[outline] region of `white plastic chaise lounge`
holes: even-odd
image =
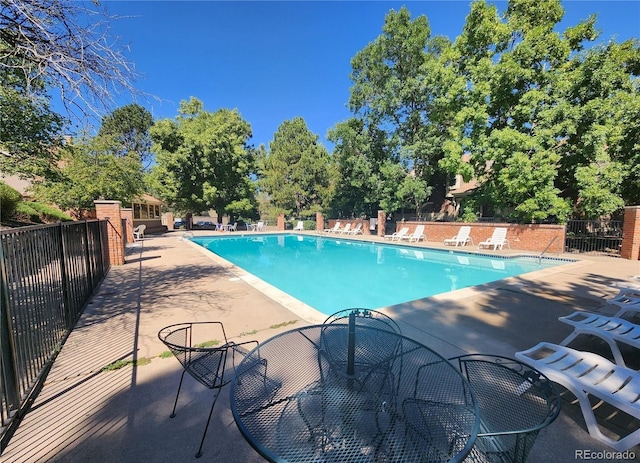
[[[507,232],[507,228],[502,227],[498,227],[494,229],[492,236],[488,239],[478,244],[478,248],[487,247],[493,247],[494,251],[498,249],[502,250],[505,244],[510,248],[509,242],[506,238]]]
[[[580,335],[591,335],[599,337],[609,345],[616,364],[626,366],[625,362],[617,342],[626,344],[640,350],[640,326],[624,319],[604,316],[599,314],[579,311],[577,311],[569,315],[563,317],[559,317],[559,321],[573,326],[574,331],[559,344],[563,346],[566,346]]]
[[[303,231],[304,229],[304,225],[303,221],[298,221],[297,225],[292,229],[295,231]]]
[[[336,233],[341,234],[348,234],[351,228],[351,223],[346,223],[344,227],[340,229],[337,230]]]
[[[474,246],[473,240],[470,236],[471,226],[461,226],[457,234],[451,238],[444,240],[444,245],[464,246],[469,242]]]
[[[403,227],[398,231],[390,235],[384,235],[385,240],[386,239],[390,239],[392,241],[398,240],[399,241],[409,232],[409,228],[407,227]]]
[[[132,232],[134,238],[134,242],[136,241],[143,240],[144,238],[144,234],[146,227],[147,226],[143,224],[134,228]]]
[[[400,239],[406,239],[410,242],[414,242],[412,241],[418,242],[422,239],[426,240],[427,242],[427,238],[425,234],[424,235],[424,230],[425,226],[423,225],[418,225],[412,234],[403,237]]]
[[[358,223],[355,227],[349,230],[349,231],[345,233],[351,235],[363,234],[362,229],[362,223]]]
[[[629,313],[637,314],[640,313],[640,290],[632,288],[620,288],[619,294],[612,298],[607,300],[607,303],[618,308],[618,312],[613,316],[619,318]]]
[[[334,233],[340,230],[341,225],[341,221],[337,221],[334,226],[335,227],[324,229],[324,232],[330,233]]]
[[[594,353],[578,351],[565,346],[542,342],[530,349],[515,353],[517,359],[535,368],[552,380],[568,389],[578,400],[589,434],[594,438],[605,443],[617,451],[624,451],[640,444],[640,428],[616,440],[604,435],[598,425],[589,397],[590,395],[635,418],[640,420],[640,372],[613,363]]]

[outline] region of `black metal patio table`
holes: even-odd
[[[452,364],[424,345],[391,331],[346,323],[308,326],[285,332],[266,341],[247,355],[238,367],[231,389],[231,407],[236,423],[244,437],[263,456],[271,462],[455,462],[463,460],[473,447],[479,428],[478,407],[468,382]]]

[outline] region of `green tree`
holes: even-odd
[[[79,112],[96,114],[99,110],[110,107],[115,89],[138,93],[133,86],[135,75],[133,68],[124,56],[124,47],[120,47],[118,39],[109,36],[108,24],[113,18],[96,2],[69,2],[65,0],[3,0],[0,4],[0,169],[5,173],[20,175],[25,178],[50,177],[55,174],[65,119],[52,111],[47,91],[54,88],[60,95],[61,101],[71,113]]]
[[[420,16],[412,20],[409,11],[403,7],[398,12],[392,11],[387,14],[381,35],[359,52],[352,60],[352,79],[354,83],[351,89],[350,106],[356,117],[362,120],[368,133],[384,132],[385,160],[402,164],[406,172],[406,182],[402,188],[403,194],[416,208],[416,213],[420,214],[428,197],[434,192],[433,200],[439,205],[444,201],[450,177],[449,172],[438,163],[445,156],[442,147],[447,134],[446,129],[455,113],[455,101],[448,97],[452,87],[464,87],[464,81],[453,72],[447,64],[451,58],[451,43],[446,37],[433,36],[426,16]],[[423,193],[417,190],[424,187]]]
[[[157,164],[152,167],[148,179],[151,190],[177,210],[199,212],[214,209],[219,217],[226,213],[235,214],[249,213],[255,209],[255,194],[250,175],[254,167],[253,150],[248,148],[247,142],[251,135],[251,127],[240,115],[237,110],[221,109],[213,113],[205,110],[201,101],[193,97],[188,101],[181,101],[177,118],[157,121],[150,130],[153,143],[152,148]]]
[[[280,212],[288,213],[295,211],[297,217],[321,210],[327,203],[331,186],[332,161],[327,151],[318,141],[318,136],[309,131],[303,118],[298,117],[283,122],[278,128],[266,154],[261,160],[259,168],[259,186],[261,190],[268,194],[271,202]]]
[[[481,183],[477,195],[490,199],[492,206],[521,221],[537,221],[555,218],[564,221],[573,209],[590,216],[607,214],[622,206],[623,178],[636,178],[637,171],[630,160],[638,160],[638,146],[631,141],[638,130],[632,119],[638,108],[638,41],[584,51],[584,43],[597,37],[595,15],[560,33],[554,30],[565,14],[559,0],[511,0],[502,18],[496,8],[483,1],[474,2],[462,33],[455,42],[455,66],[466,82],[465,88],[458,88],[456,99],[463,102],[454,124],[448,131],[450,138],[444,145],[446,155],[441,165],[464,174],[467,179],[474,175]],[[462,153],[470,154],[470,164],[462,168]]]
[[[102,198],[118,200],[125,204],[131,203],[132,199],[144,191],[144,186],[140,161],[136,154],[121,156],[114,154],[119,146],[114,146],[112,137],[90,137],[66,145],[61,149],[60,158],[62,167],[58,171],[55,178],[36,180],[33,185],[34,194],[41,201],[55,204],[62,209],[70,211],[75,217],[81,217],[82,210],[94,208],[94,200]]]
[[[137,155],[144,167],[148,167],[152,157],[150,150],[152,142],[148,131],[153,124],[153,117],[149,111],[143,107],[137,104],[131,104],[116,109],[106,116],[102,118],[101,126],[98,132],[98,137],[112,137],[115,145],[122,147],[116,153],[118,156]]]

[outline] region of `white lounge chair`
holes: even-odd
[[[403,227],[398,231],[390,235],[384,235],[385,240],[386,239],[390,239],[392,241],[398,241],[402,239],[409,232],[409,228],[407,227]]]
[[[348,234],[351,228],[351,223],[347,223],[344,227],[336,231],[338,232],[335,233],[344,234]]]
[[[619,308],[618,312],[613,316],[619,318],[628,313],[633,313],[635,314],[640,313],[640,291],[633,288],[620,288],[619,294],[612,298],[607,300],[607,303]]]
[[[414,242],[412,241],[418,242],[422,239],[426,240],[427,242],[427,238],[425,234],[424,235],[424,230],[425,226],[423,225],[418,225],[412,234],[408,236],[402,237],[402,239],[406,239],[410,242]]]
[[[303,221],[298,221],[297,225],[292,229],[295,231],[303,231],[304,229],[304,225]]]
[[[247,230],[256,231],[263,231],[265,227],[265,223],[262,221],[260,221],[254,224],[247,224]]]
[[[488,239],[478,244],[478,248],[487,247],[493,247],[494,250],[500,249],[502,250],[505,244],[510,248],[509,242],[506,238],[507,232],[507,228],[502,227],[498,227],[494,229],[492,236]]]
[[[574,331],[559,344],[565,347],[576,338],[581,335],[594,335],[604,340],[609,346],[614,357],[615,362],[619,365],[626,366],[624,359],[619,349],[618,342],[625,343],[640,350],[640,326],[619,318],[607,317],[599,314],[577,311],[569,315],[563,317],[559,317],[559,321],[573,326]]]
[[[444,245],[464,246],[470,242],[473,246],[473,240],[470,236],[471,226],[461,226],[457,234],[451,238],[444,240]]]
[[[147,226],[143,224],[134,228],[132,232],[134,238],[134,242],[136,241],[143,240],[144,238],[144,234],[146,227]]]
[[[347,234],[352,235],[362,234],[362,223],[358,223],[354,228],[349,230],[347,233]]]
[[[339,221],[337,221],[334,226],[335,227],[324,229],[324,232],[331,233],[335,233],[339,231],[341,227],[341,222]]]
[[[618,451],[625,451],[640,443],[640,428],[616,440],[604,435],[598,425],[589,399],[590,395],[635,418],[640,420],[640,373],[620,365],[617,365],[598,355],[593,353],[579,351],[563,346],[542,342],[530,349],[515,353],[516,358],[538,370],[553,381],[565,387],[577,398],[590,435],[594,438],[605,443]]]

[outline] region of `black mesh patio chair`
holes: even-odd
[[[394,364],[401,369],[401,357],[396,350],[401,346],[396,336],[389,336],[389,333],[401,334],[400,328],[394,320],[378,311],[361,308],[348,308],[330,315],[323,324],[321,347],[319,351],[319,365],[324,379],[337,375],[347,379],[355,379],[360,386],[375,390],[376,394],[388,396],[390,402],[393,402],[398,378],[391,369]],[[349,350],[354,353],[351,365],[348,356]],[[350,323],[351,318],[354,324],[348,330],[343,328]],[[350,332],[353,327],[353,341]]]
[[[213,390],[215,394],[198,451],[195,456],[199,458],[202,454],[202,449],[214,408],[221,389],[232,380],[236,362],[235,355],[243,357],[253,348],[258,346],[258,341],[249,341],[241,343],[228,342],[222,322],[187,322],[168,326],[160,330],[158,334],[159,339],[167,346],[183,367],[183,371],[181,376],[172,411],[170,418],[175,417],[177,404],[185,373],[189,373],[193,378],[206,387]],[[231,356],[231,375],[225,376],[225,371],[228,367],[227,362]]]
[[[533,368],[514,359],[493,355],[470,354],[448,359],[457,365],[470,384],[479,406],[480,428],[474,448],[465,461],[466,463],[485,462],[508,462],[521,463],[525,462],[540,431],[554,421],[560,413],[561,400],[555,384],[544,375]]]
[[[359,326],[366,326],[402,334],[400,327],[392,318],[381,312],[363,308],[348,308],[339,311],[329,316],[322,324],[343,323],[349,323],[349,315],[353,313],[355,316],[356,324]]]

